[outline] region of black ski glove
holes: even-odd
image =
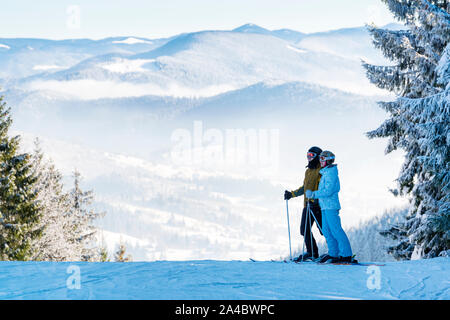
[[[288,200],[293,197],[291,192],[287,190],[286,190],[284,194],[284,200]]]

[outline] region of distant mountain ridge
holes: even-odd
[[[46,91],[73,98],[93,99],[135,97],[148,95],[182,97],[209,97],[246,87],[262,82],[292,82],[301,81],[359,94],[378,94],[378,89],[369,83],[361,66],[361,60],[372,62],[386,63],[384,57],[372,46],[370,37],[365,27],[336,30],[323,33],[304,34],[290,29],[268,30],[253,24],[247,24],[229,31],[209,30],[182,34],[166,39],[150,39],[139,37],[115,37],[98,40],[81,39],[56,41],[52,40],[26,39],[0,39],[0,43],[11,48],[0,53],[0,86],[7,90]]]
[[[53,40],[29,38],[0,38],[0,78],[10,79],[24,77],[39,73],[43,70],[67,69],[84,60],[95,56],[114,53],[127,55],[140,54],[154,50],[177,38],[186,39],[197,33],[193,33],[184,33],[165,38],[159,38],[153,39],[149,38],[132,36],[110,37],[98,40],[84,39]],[[289,29],[269,30],[254,24],[246,24],[228,31],[228,32],[252,34],[258,34],[275,37],[289,42],[293,44],[301,43],[302,40],[310,38],[321,37],[325,34],[338,34],[352,29],[356,31],[365,32],[365,27],[350,28],[334,30],[329,32],[320,32],[308,34]],[[394,29],[404,28],[403,26],[395,24],[385,26]],[[227,30],[217,30],[215,31],[227,32]],[[215,30],[205,30],[204,32]]]

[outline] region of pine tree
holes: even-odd
[[[74,172],[74,187],[70,193],[70,207],[68,215],[69,219],[69,226],[66,230],[69,243],[75,247],[81,261],[99,261],[100,257],[99,256],[100,253],[96,244],[97,229],[94,225],[95,220],[104,215],[104,213],[98,213],[89,208],[92,204],[94,199],[93,190],[83,191],[80,186],[81,179],[81,175],[76,169]]]
[[[37,192],[35,189],[35,185],[37,178],[32,170],[31,162],[29,154],[18,154],[20,140],[19,136],[9,138],[8,132],[12,122],[10,115],[10,110],[3,101],[3,97],[0,97],[0,260],[28,260],[32,258],[34,253],[33,241],[41,236],[42,232],[40,225],[41,213],[39,204],[37,200]]]
[[[428,258],[435,257],[449,249],[450,239],[449,218],[450,204],[450,160],[449,145],[450,99],[449,74],[450,6],[447,0],[383,0],[396,18],[405,23],[407,30],[394,31],[381,29],[372,26],[368,27],[376,47],[382,50],[383,54],[395,64],[390,66],[375,66],[364,63],[368,78],[378,87],[396,93],[397,97],[396,101],[380,102],[380,106],[391,115],[379,128],[368,133],[369,138],[381,137],[389,138],[386,153],[399,149],[405,150],[405,159],[398,180],[398,187],[394,193],[410,197],[410,208],[405,222],[394,226],[383,233],[399,241],[388,250],[398,259],[410,259],[414,251],[417,256]]]
[[[128,262],[132,261],[132,258],[130,254],[126,255],[126,247],[124,243],[120,241],[119,246],[114,256],[115,263],[116,262]]]
[[[41,206],[42,218],[40,222],[43,231],[42,236],[33,243],[35,253],[34,260],[57,261],[108,261],[106,247],[96,247],[95,242],[96,229],[92,223],[101,215],[87,208],[93,203],[93,191],[84,192],[80,188],[81,175],[75,170],[74,177],[74,188],[69,192],[64,191],[62,174],[57,170],[51,160],[44,160],[44,156],[38,139],[35,139],[35,149],[32,155],[32,167],[37,178],[36,183],[37,197]]]
[[[32,167],[37,179],[36,183],[37,197],[40,203],[42,215],[40,223],[43,229],[42,236],[33,243],[35,250],[35,255],[32,260],[57,261],[66,261],[77,260],[77,252],[67,238],[68,232],[65,230],[70,227],[70,221],[68,215],[70,204],[69,194],[63,191],[62,175],[50,160],[45,161],[43,153],[41,149],[39,140],[35,139],[35,149],[32,155]]]
[[[99,250],[99,257],[98,261],[101,262],[110,262],[110,260],[108,256],[108,252],[103,235],[102,233],[102,235],[101,243],[98,250]]]
[[[110,259],[108,257],[108,252],[106,247],[102,246],[98,249],[100,250],[99,255],[99,262],[110,262]]]

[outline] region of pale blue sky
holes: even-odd
[[[112,36],[140,36],[150,38],[166,37],[180,33],[204,30],[228,30],[247,23],[253,23],[268,29],[288,28],[304,32],[315,32],[347,27],[359,26],[373,22],[381,26],[394,21],[391,14],[380,0],[224,0],[166,0],[160,1],[146,0],[68,0],[48,1],[15,0],[2,3],[0,14],[0,37],[27,37],[56,39],[73,38],[88,38],[97,39]],[[70,10],[72,5],[79,9],[79,21],[76,11]]]

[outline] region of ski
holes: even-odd
[[[270,262],[287,263],[292,262],[294,261],[288,260],[277,260],[271,259]],[[250,258],[248,259],[252,262],[268,262],[270,261],[259,261],[252,258]]]
[[[269,261],[274,262],[278,262],[282,263],[280,262],[287,263],[294,262],[291,260],[285,260],[287,259],[281,260],[276,260],[272,259]]]
[[[317,264],[322,265],[348,265],[365,266],[385,266],[385,264],[367,263],[362,262],[352,263],[341,262],[327,263],[321,263],[317,262]]]
[[[269,261],[273,262],[277,262],[292,263],[300,264],[305,263],[311,263],[315,261],[310,260],[298,261],[286,259],[282,260],[276,260],[272,259]]]
[[[283,263],[290,263],[301,264],[308,263],[306,264],[314,263],[318,265],[345,265],[366,266],[385,266],[385,264],[370,263],[364,262],[351,263],[343,262],[326,263],[322,263],[310,260],[301,261],[297,261],[287,260],[286,259],[282,260],[277,260],[271,259],[270,262]],[[252,262],[269,262],[267,261],[259,261],[252,258],[248,259]]]
[[[294,261],[295,263],[300,264],[307,263],[311,263],[315,261],[311,260],[302,260],[304,261],[298,260],[300,261]]]

